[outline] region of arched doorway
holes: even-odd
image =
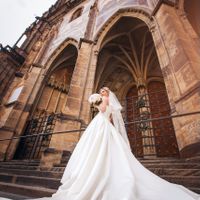
[[[198,0],[189,0],[191,1],[185,0],[184,3],[184,9],[186,13],[186,15],[190,23],[195,31],[198,35],[199,37],[200,35],[200,11],[199,13],[200,5],[200,1]]]
[[[161,133],[162,131],[161,127],[156,126],[155,121],[148,120],[152,118],[166,116],[163,110],[159,110],[159,113],[155,114],[154,104],[159,105],[162,103],[160,99],[165,98],[164,102],[169,109],[166,115],[170,115],[170,107],[165,86],[163,85],[162,89],[165,95],[162,95],[160,90],[161,86],[158,84],[154,87],[153,83],[156,81],[164,82],[157,55],[151,33],[147,25],[141,19],[130,17],[121,17],[107,33],[102,42],[101,49],[99,54],[96,75],[96,79],[95,90],[99,90],[102,86],[106,86],[116,93],[122,104],[124,106],[123,115],[127,125],[127,130],[133,153],[138,157],[149,156],[178,156],[178,149],[172,121],[166,122],[170,133],[167,131],[168,135],[164,133],[160,134],[158,130],[159,128]],[[165,137],[173,138],[170,143],[165,141]],[[147,120],[144,122],[138,122],[141,120]],[[160,148],[163,144],[165,148]]]
[[[53,132],[56,118],[61,114],[62,109],[67,97],[70,85],[73,72],[77,57],[77,51],[76,47],[70,44],[58,55],[52,63],[50,68],[46,76],[43,81],[37,96],[35,100],[35,103],[28,121],[27,122],[24,132],[24,135],[37,135],[30,138],[21,139],[14,157],[16,159],[29,159],[27,158],[35,159],[39,159],[43,151],[47,148],[49,144],[51,139],[51,135],[41,136],[37,134],[45,133],[49,133]]]

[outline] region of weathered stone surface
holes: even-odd
[[[42,155],[40,163],[40,169],[43,170],[50,170],[55,164],[59,164],[61,160],[63,151],[59,150],[56,150],[52,148],[49,148],[45,150]]]

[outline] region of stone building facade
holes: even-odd
[[[26,30],[14,47],[1,47],[0,58],[0,78],[1,82],[0,101],[0,160],[25,159],[40,159],[44,165],[59,162],[64,152],[73,150],[82,133],[80,129],[84,128],[92,119],[91,108],[88,102],[89,95],[99,90],[103,86],[107,86],[114,91],[124,106],[123,113],[127,125],[127,129],[133,152],[138,156],[160,156],[164,157],[175,156],[190,157],[200,153],[200,115],[196,112],[200,111],[200,15],[198,11],[200,4],[199,0],[63,0],[59,0],[41,17],[37,17],[36,21]],[[24,136],[31,135],[33,137],[16,139],[14,137]],[[25,38],[23,44],[18,47],[18,42]],[[137,121],[142,119],[146,120],[143,124]],[[37,134],[47,134],[41,137]]]

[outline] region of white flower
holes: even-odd
[[[94,103],[95,105],[96,102],[100,102],[102,99],[101,95],[97,93],[93,94],[89,97],[89,99],[88,100],[90,104]]]

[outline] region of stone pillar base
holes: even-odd
[[[5,157],[6,157],[4,153],[0,152],[0,161],[5,161]]]
[[[15,152],[14,149],[10,149],[10,152],[8,150],[8,148],[11,142],[12,142],[14,141],[6,140],[4,141],[0,141],[0,161],[11,160],[12,160],[13,157],[11,157],[8,155],[9,153],[14,152]],[[12,138],[14,133],[12,131],[8,130],[5,128],[1,128],[0,131],[0,139],[3,139]]]
[[[39,170],[51,170],[54,165],[56,164],[60,164],[62,158],[63,152],[62,150],[57,150],[53,148],[47,148],[43,153],[41,159],[39,168],[41,169]]]
[[[188,158],[196,156],[200,156],[200,142],[193,144],[187,146],[180,151],[180,153],[181,157],[186,158]]]

